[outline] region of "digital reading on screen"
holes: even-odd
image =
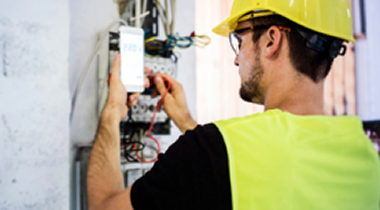
[[[128,92],[142,92],[144,89],[144,37],[143,30],[138,28],[126,27],[122,26],[124,27],[120,27],[120,42],[121,64],[121,78],[124,85],[125,85]]]

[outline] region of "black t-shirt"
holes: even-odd
[[[188,131],[182,136],[169,148],[165,154],[160,154],[158,160],[151,170],[133,184],[131,192],[131,199],[132,205],[135,210],[152,210],[160,209],[167,210],[171,209],[175,210],[188,209],[190,210],[213,209],[223,210],[232,209],[232,205],[228,164],[227,150],[220,132],[214,124],[210,124],[203,126],[198,126],[192,131]]]

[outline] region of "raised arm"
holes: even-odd
[[[130,96],[127,102],[127,93],[124,86],[121,81],[120,76],[120,56],[116,55],[112,68],[112,75],[110,79],[109,94],[107,102],[102,114],[98,132],[92,149],[87,174],[87,184],[88,206],[90,210],[109,210],[107,209],[129,210],[133,209],[130,200],[130,186],[125,191],[123,177],[121,172],[120,161],[120,138],[119,123],[128,114],[128,106],[133,106],[136,102],[139,95],[135,94]],[[146,82],[145,86],[149,86],[149,82]]]
[[[184,90],[182,85],[174,79],[166,74],[150,74],[151,83],[154,83],[156,86],[156,91],[162,95],[165,93],[167,87],[166,86],[164,80],[170,81],[171,85],[171,90],[166,96],[164,100],[164,111],[168,114],[169,118],[173,120],[182,133],[184,133],[188,130],[193,130],[197,125],[196,121],[192,117],[187,106],[186,98]],[[153,93],[153,97],[156,93]]]

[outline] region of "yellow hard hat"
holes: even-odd
[[[274,14],[278,14],[304,27],[317,32],[342,39],[342,40],[355,42],[352,30],[352,22],[350,0],[235,0],[229,17],[213,29],[214,33],[224,36],[228,36],[231,31],[235,30],[238,22],[242,21],[241,17],[248,13],[253,12],[254,17],[259,17]]]

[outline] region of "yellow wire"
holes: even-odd
[[[145,43],[147,43],[155,40],[156,37],[152,37],[147,39],[146,38]]]
[[[193,38],[193,42],[195,46],[203,48],[210,44],[211,42],[211,38],[209,36],[205,35],[197,35]]]

